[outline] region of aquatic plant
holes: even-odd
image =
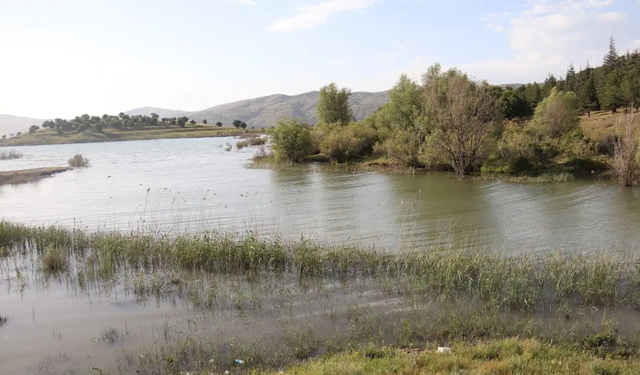
[[[90,165],[90,161],[82,155],[81,154],[77,154],[70,159],[69,158],[68,163],[70,167],[78,168],[89,167]]]
[[[23,154],[17,151],[13,150],[10,150],[6,151],[0,152],[0,160],[6,160],[19,159],[23,157]]]

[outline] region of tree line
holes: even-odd
[[[617,54],[613,38],[602,66],[595,68],[587,67],[577,73],[571,65],[565,78],[557,79],[551,74],[543,84],[534,83],[515,88],[503,88],[474,80],[456,68],[445,71],[437,64],[429,68],[419,83],[403,75],[389,92],[389,102],[378,109],[375,114],[360,122],[355,122],[349,103],[350,90],[332,84],[321,88],[317,107],[318,123],[312,127],[295,119],[283,119],[271,131],[274,155],[280,161],[299,162],[311,154],[321,154],[340,163],[372,157],[381,162],[397,163],[410,167],[424,167],[453,171],[460,175],[481,172],[535,175],[546,173],[574,173],[606,168],[601,156],[612,157],[618,138],[609,136],[596,139],[586,134],[579,125],[579,114],[590,115],[591,111],[605,109],[614,113],[622,108],[626,112],[637,110],[640,96],[640,55],[638,51],[621,56]]]
[[[80,133],[87,131],[92,131],[101,133],[107,128],[111,128],[121,130],[132,129],[138,127],[164,125],[172,125],[184,128],[188,124],[195,125],[197,121],[186,116],[174,117],[166,117],[160,118],[157,114],[153,113],[149,115],[130,115],[120,112],[117,116],[105,114],[101,116],[92,116],[85,114],[76,117],[72,119],[65,119],[57,118],[53,120],[44,121],[41,126],[35,125],[31,125],[28,130],[31,135],[42,129],[50,129],[55,131],[60,135],[73,132]],[[244,122],[239,120],[235,120],[232,125],[237,129],[246,129],[248,125]],[[221,128],[224,124],[219,121],[214,125]],[[207,120],[203,119],[202,124],[208,124]],[[6,134],[1,138],[6,140]],[[17,135],[21,135],[20,131]]]

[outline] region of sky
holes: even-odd
[[[600,65],[612,35],[620,52],[640,48],[640,0],[221,0],[0,0],[0,113],[39,118],[70,118],[82,114],[113,114],[139,107],[148,106],[194,111],[229,102],[279,93],[292,95],[315,90],[331,82],[356,91],[383,91],[392,87],[403,72],[418,80],[431,64],[440,63],[446,68],[456,67],[476,78],[494,84],[542,81],[550,74],[564,75],[571,62],[579,69],[587,64]]]

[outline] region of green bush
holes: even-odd
[[[319,146],[320,151],[332,159],[340,162],[344,162],[360,158],[372,153],[375,144],[379,138],[376,130],[372,127],[363,123],[352,122],[345,126],[333,125],[325,125],[322,131],[324,136]]]
[[[82,155],[80,154],[76,154],[76,155],[69,159],[67,164],[71,167],[78,167],[76,168],[89,167],[90,165],[90,161]]]
[[[271,135],[272,149],[277,160],[280,161],[299,162],[306,156],[310,154],[314,151],[314,145],[311,134],[311,128],[305,123],[299,122],[297,119],[285,118],[277,122],[278,126],[270,130],[269,133]]]
[[[389,137],[386,141],[378,143],[374,146],[374,152],[379,155],[385,155],[409,167],[418,167],[422,165],[419,159],[422,143],[420,137],[408,131],[399,131]]]

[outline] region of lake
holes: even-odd
[[[256,148],[225,151],[227,143],[236,144],[233,138],[209,138],[22,147],[13,148],[26,155],[23,159],[0,162],[0,169],[5,170],[66,165],[66,159],[80,152],[91,160],[92,167],[63,173],[33,184],[0,187],[0,219],[31,224],[56,224],[81,228],[177,232],[200,232],[214,230],[229,232],[251,231],[260,235],[298,239],[302,236],[323,243],[353,243],[389,248],[430,245],[480,246],[496,251],[548,251],[560,248],[572,251],[627,251],[640,244],[640,231],[636,230],[640,217],[640,189],[623,189],[608,181],[583,180],[550,184],[522,184],[459,180],[445,173],[419,173],[415,175],[388,175],[372,173],[335,173],[278,171],[244,168]]]
[[[351,243],[393,250],[403,247],[427,249],[434,245],[477,248],[508,253],[545,252],[561,249],[571,252],[632,252],[640,242],[640,189],[624,189],[608,181],[586,180],[549,184],[529,184],[460,180],[443,173],[388,175],[372,173],[348,173],[295,172],[245,168],[256,148],[224,151],[231,138],[209,138],[25,147],[13,148],[25,154],[22,160],[0,161],[0,169],[7,170],[65,165],[68,158],[80,152],[91,160],[92,167],[62,173],[32,184],[0,187],[0,219],[35,225],[56,225],[93,230],[139,231],[149,233],[253,232],[259,236],[298,240],[302,237],[327,244]],[[9,320],[0,330],[0,372],[41,374],[76,373],[153,373],[153,363],[164,362],[165,357],[147,359],[156,351],[169,351],[186,338],[202,337],[224,346],[215,353],[233,356],[233,343],[259,338],[265,347],[274,347],[295,325],[323,333],[328,341],[331,333],[352,330],[354,311],[401,325],[405,320],[428,321],[435,308],[431,302],[418,303],[399,292],[381,292],[389,286],[372,284],[370,280],[332,281],[313,289],[296,279],[267,278],[258,283],[223,275],[212,275],[174,283],[176,276],[169,273],[143,275],[120,269],[117,279],[90,285],[81,284],[86,270],[74,269],[62,278],[44,278],[37,258],[18,256],[0,261],[0,314]],[[640,323],[635,310],[601,312],[588,308],[580,320],[598,327],[605,315],[620,320],[620,331],[631,331]],[[204,309],[199,304],[207,295],[214,304]],[[139,278],[158,289],[140,288]]]

